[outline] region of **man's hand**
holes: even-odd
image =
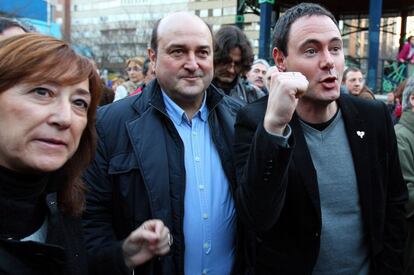
[[[298,102],[298,98],[304,94],[308,88],[309,82],[303,74],[299,72],[273,72],[271,78],[269,96],[264,121],[264,127],[268,133],[282,135],[284,130],[292,117]]]
[[[172,236],[168,228],[163,223],[161,220],[148,220],[130,234],[124,242],[122,246],[123,253],[126,265],[131,269],[146,262],[155,256],[164,255],[168,253],[172,244]]]

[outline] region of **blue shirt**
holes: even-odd
[[[224,172],[219,155],[213,142],[208,123],[208,113],[205,94],[201,108],[190,121],[184,111],[163,92],[163,97],[167,112],[174,124],[184,144],[185,152],[186,183],[184,205],[184,236],[185,244],[184,267],[185,274],[191,275],[196,274],[214,274],[221,275],[230,274],[233,264],[235,252],[236,217],[233,200],[229,188],[229,183]]]

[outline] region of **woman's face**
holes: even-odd
[[[31,84],[17,84],[4,92],[0,92],[0,165],[18,172],[52,172],[63,166],[73,155],[77,149],[83,132],[87,124],[87,113],[91,100],[88,79],[77,84],[69,86],[60,86],[48,84],[35,85]]]
[[[134,62],[130,62],[128,65],[128,67],[126,69],[127,75],[128,73],[129,80],[135,83],[139,82],[143,80],[144,76],[142,72],[142,67],[138,64]]]

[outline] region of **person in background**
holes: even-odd
[[[256,274],[310,274],[314,275],[341,274],[375,275],[382,274],[401,274],[403,269],[403,255],[406,237],[405,204],[407,200],[407,189],[402,178],[394,129],[387,108],[382,101],[362,99],[339,92],[345,64],[342,38],[335,17],[320,5],[311,3],[301,3],[287,10],[278,20],[274,28],[273,58],[281,72],[272,73],[269,95],[246,106],[239,111],[236,119],[234,148],[239,188],[236,197],[238,214],[245,223],[256,231]]]
[[[403,93],[404,103],[403,107],[403,112],[399,121],[395,126],[395,130],[397,139],[400,163],[404,181],[407,186],[409,194],[409,199],[406,205],[407,212],[406,214],[408,229],[408,237],[405,252],[405,265],[404,274],[409,275],[414,274],[414,87],[407,86]],[[414,75],[410,77],[413,79]]]
[[[13,35],[23,34],[29,32],[29,29],[22,24],[14,20],[0,16],[0,39],[3,39]]]
[[[152,80],[156,78],[155,71],[151,62],[149,58],[146,58],[144,62],[143,69],[144,79],[143,81],[145,84],[146,85]]]
[[[134,92],[129,95],[131,96],[140,93],[146,86],[149,82],[155,78],[155,73],[152,67],[152,63],[150,62],[149,58],[146,58],[143,65],[143,70],[144,78],[141,84]]]
[[[403,46],[401,50],[398,54],[398,61],[403,62],[407,62],[414,63],[414,36],[409,36]]]
[[[359,68],[353,67],[349,67],[344,71],[343,76],[342,82],[345,86],[347,90],[348,93],[353,95],[355,96],[359,96],[364,86],[364,78],[362,72]]]
[[[375,99],[375,95],[371,89],[366,85],[364,85],[361,91],[358,96],[358,97],[366,99],[373,100]]]
[[[399,62],[407,63],[407,75],[409,78],[412,74],[414,65],[414,36],[409,36],[398,54],[397,58]]]
[[[397,122],[397,118],[394,112],[395,111],[395,107],[396,105],[394,92],[390,92],[386,94],[386,102],[387,108],[392,119],[393,124],[394,126]]]
[[[115,93],[114,92],[112,89],[105,85],[105,81],[103,79],[102,82],[102,90],[100,98],[99,106],[103,106],[109,104],[113,102]]]
[[[243,274],[249,258],[245,258],[244,245],[247,239],[244,234],[244,228],[238,221],[234,205],[234,198],[237,188],[232,148],[235,117],[240,104],[211,85],[213,74],[213,40],[211,28],[198,16],[184,12],[170,14],[156,22],[152,32],[151,45],[148,54],[156,74],[156,79],[150,82],[140,94],[99,108],[97,121],[98,143],[95,160],[85,173],[83,178],[90,191],[87,196],[83,222],[87,247],[101,274],[122,274],[134,270],[135,274],[145,275],[184,274]],[[126,259],[125,249],[136,225],[147,219],[158,218],[170,228],[173,236],[172,253],[164,257],[155,258],[140,267]]]
[[[250,69],[254,57],[251,45],[247,37],[240,29],[235,26],[224,26],[218,30],[214,37],[215,42],[214,47],[214,74],[213,85],[219,89],[225,94],[233,97],[240,101],[249,103],[265,95],[264,92],[247,82],[244,76]]]
[[[119,86],[125,82],[126,81],[122,78],[117,78],[113,80],[111,86],[111,88],[114,92],[115,94],[115,92],[118,87]]]
[[[266,82],[265,78],[268,68],[269,70],[269,65],[267,61],[263,59],[256,59],[253,63],[250,70],[247,72],[246,77],[249,82],[254,85],[260,89],[266,94],[268,93],[265,83]]]
[[[114,102],[126,97],[130,94],[137,90],[137,88],[141,85],[144,78],[142,67],[144,62],[142,58],[137,57],[127,60],[127,66],[125,70],[127,72],[128,76],[128,81],[125,82],[116,87],[115,93]]]

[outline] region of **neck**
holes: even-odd
[[[191,120],[195,114],[201,108],[206,92],[201,93],[194,96],[194,95],[187,97],[181,96],[177,93],[172,94],[164,90],[165,92],[171,100],[175,102],[179,107],[183,109],[187,116],[189,120]]]
[[[189,120],[193,120],[192,119],[195,114],[201,108],[202,100],[201,102],[197,104],[193,104],[185,106],[183,104],[179,104],[179,105],[185,112]]]
[[[43,222],[47,212],[46,206],[44,202],[44,197],[48,183],[48,177],[45,175],[27,175],[15,172],[0,166],[0,220],[5,222],[0,222],[0,238],[8,238],[19,239],[28,236],[37,230]]]
[[[307,122],[314,124],[323,123],[329,121],[335,114],[338,108],[336,101],[328,103],[314,104],[316,102],[301,98],[298,103],[296,111],[301,119]]]

